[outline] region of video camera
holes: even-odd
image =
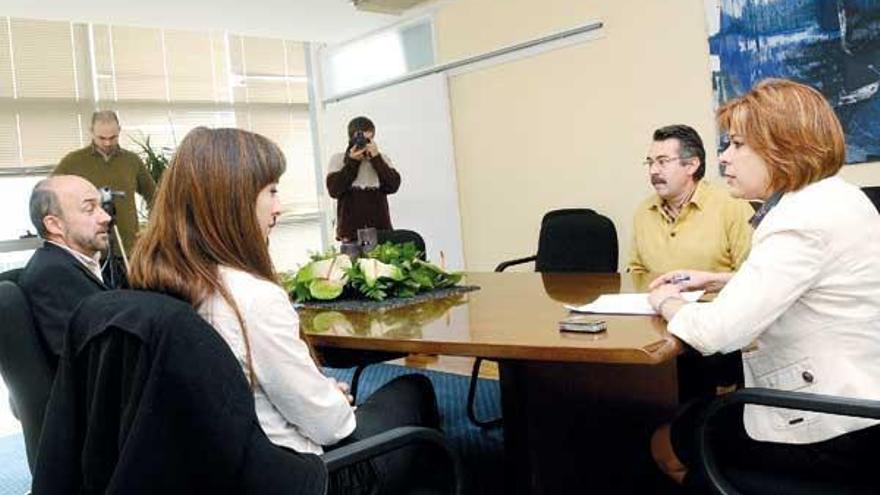
[[[102,270],[104,273],[104,281],[107,286],[113,288],[123,288],[127,287],[127,279],[126,274],[128,267],[128,260],[116,222],[114,198],[126,198],[126,193],[122,191],[115,191],[107,187],[102,187],[98,189],[99,193],[99,197],[102,209],[110,216],[109,226],[112,238],[115,239],[116,247],[112,239],[108,244],[106,256]]]
[[[124,191],[116,191],[112,190],[108,187],[103,187],[99,189],[101,205],[105,212],[112,217],[115,215],[115,211],[114,198],[125,198],[126,194]]]

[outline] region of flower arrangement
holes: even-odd
[[[406,298],[424,292],[456,285],[461,279],[462,273],[449,273],[437,266],[421,259],[421,253],[412,242],[398,244],[387,242],[376,247],[355,260],[332,249],[325,253],[313,255],[310,262],[298,270],[295,274],[287,273],[281,274],[281,282],[297,303],[313,300],[327,301],[345,297],[380,301],[390,298]]]

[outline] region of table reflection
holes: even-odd
[[[298,311],[302,328],[306,333],[314,335],[329,335],[394,338],[421,338],[423,328],[442,318],[449,318],[449,309],[467,303],[466,294],[458,294],[446,298],[431,300],[403,307],[362,312],[328,310],[324,309],[302,309]]]

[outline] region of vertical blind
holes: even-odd
[[[188,131],[197,126],[237,126],[267,135],[281,146],[288,160],[288,174],[281,189],[286,206],[301,214],[318,211],[314,159],[309,121],[305,44],[299,42],[243,36],[221,32],[205,32],[0,17],[0,172],[13,173],[28,170],[51,170],[66,153],[89,143],[88,131],[90,115],[96,109],[115,109],[122,123],[122,146],[137,152],[136,142],[149,137],[152,145],[172,150]]]

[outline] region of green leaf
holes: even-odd
[[[434,288],[434,282],[433,277],[431,272],[425,269],[417,269],[409,272],[409,277],[421,287],[428,289]]]
[[[134,144],[140,148],[140,156],[144,163],[148,171],[156,184],[159,183],[164,172],[168,168],[170,160],[168,156],[169,150],[163,148],[161,149],[154,148],[150,142],[150,136],[144,136],[142,133],[140,139],[129,136]]]
[[[301,302],[311,300],[312,298],[308,285],[304,284],[297,284],[294,289],[294,298],[296,302]]]
[[[335,299],[341,295],[345,285],[345,281],[340,280],[314,279],[309,284],[309,291],[312,297],[321,300],[331,300]]]

